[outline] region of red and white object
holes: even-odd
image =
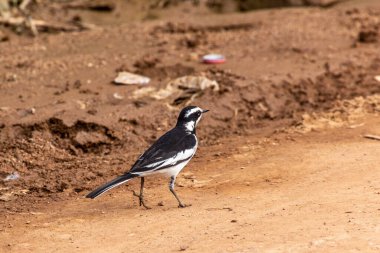
[[[202,57],[202,62],[208,64],[220,64],[225,62],[226,60],[224,56],[219,54],[207,54]]]

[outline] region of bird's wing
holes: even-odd
[[[138,175],[142,173],[147,172],[154,171],[167,168],[188,160],[194,155],[195,149],[197,142],[196,136],[192,134],[183,134],[179,129],[174,128],[161,137],[142,155],[139,158],[136,162],[132,167],[129,173]]]

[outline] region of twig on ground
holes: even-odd
[[[366,138],[380,141],[380,136],[368,134],[363,136]]]

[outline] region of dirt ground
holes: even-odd
[[[154,208],[147,210],[138,207],[136,199],[125,187],[94,201],[80,197],[58,202],[48,203],[37,211],[14,214],[7,213],[7,220],[2,222],[5,227],[1,233],[1,247],[3,252],[174,252],[182,251],[195,252],[378,252],[380,248],[380,199],[379,142],[361,137],[368,133],[380,133],[380,118],[363,120],[364,125],[353,129],[342,128],[303,135],[297,133],[281,135],[274,139],[238,138],[223,141],[220,145],[203,148],[199,159],[187,168],[179,180],[178,192],[183,199],[193,206],[178,210],[177,204],[165,185],[161,187],[154,179],[148,180],[147,201]],[[228,153],[228,157],[214,156],[221,150]]]
[[[142,20],[135,17],[125,20],[119,5],[112,13],[97,19],[89,11],[71,10],[55,14],[57,6],[35,13],[39,19],[76,19],[97,24],[89,30],[54,33],[41,33],[35,39],[26,34],[16,35],[7,27],[0,27],[9,37],[0,43],[0,206],[0,252],[160,252],[184,251],[193,252],[380,252],[380,222],[379,141],[363,138],[365,134],[380,135],[380,56],[380,4],[376,1],[347,1],[329,8],[304,7],[264,10],[242,13],[214,13],[202,5],[197,8],[188,3],[156,10]],[[131,191],[138,188],[137,180],[116,189],[95,200],[83,199],[87,192],[126,170],[146,147],[174,124],[179,110],[187,104],[195,104],[211,111],[200,123],[197,134],[200,141],[198,153],[177,179],[178,195],[192,207],[178,210],[175,200],[168,190],[166,179],[148,178],[146,196],[151,211],[140,208]],[[175,93],[161,100],[153,95],[165,90],[167,83],[183,76],[202,76],[218,82],[219,89]],[[119,71],[128,71],[148,76],[153,80],[146,86],[130,85],[115,85],[112,81]],[[227,63],[216,66],[201,64],[199,58],[210,51],[226,55]],[[4,180],[15,171],[20,177],[16,180]]]

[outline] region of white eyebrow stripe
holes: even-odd
[[[198,108],[194,108],[192,109],[185,114],[185,117],[187,117],[192,114],[196,112],[196,111],[200,111],[200,109]]]

